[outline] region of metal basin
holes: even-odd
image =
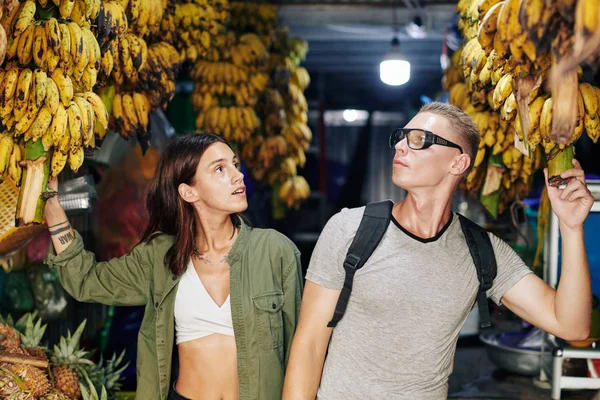
[[[505,370],[518,374],[529,376],[534,376],[539,374],[542,363],[550,360],[550,348],[546,349],[543,353],[539,350],[531,349],[524,349],[502,344],[504,341],[499,340],[504,335],[512,333],[510,332],[506,333],[481,334],[478,338],[485,344],[488,356],[495,365]]]

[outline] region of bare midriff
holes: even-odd
[[[220,334],[213,334],[205,337],[178,344],[179,364],[179,373],[176,385],[177,392],[183,396],[195,400],[238,400],[238,377],[237,368],[236,345],[234,337]]]

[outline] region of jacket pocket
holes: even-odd
[[[253,301],[255,308],[255,315],[261,346],[261,348],[268,350],[281,347],[283,346],[284,337],[283,332],[283,324],[282,309],[284,302],[283,292],[273,292],[259,295],[253,297]]]

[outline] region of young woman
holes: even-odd
[[[245,188],[237,157],[224,139],[216,134],[191,134],[174,139],[162,155],[147,198],[148,223],[140,243],[128,255],[105,262],[97,262],[93,253],[84,250],[80,235],[71,228],[64,211],[55,197],[47,201],[45,216],[52,238],[52,245],[46,262],[56,267],[64,288],[78,301],[120,305],[145,305],[145,313],[139,334],[137,362],[137,399],[208,399],[280,399],[287,359],[299,312],[302,288],[300,253],[290,240],[274,230],[253,229],[238,215],[247,208]],[[56,180],[49,185],[56,189]]]

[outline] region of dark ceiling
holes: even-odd
[[[302,0],[276,1],[285,26],[289,26],[291,34],[302,37],[309,42],[309,52],[304,65],[309,71],[312,81],[306,96],[314,104],[321,100],[325,101],[328,109],[356,108],[361,109],[397,111],[420,106],[420,95],[434,96],[441,88],[442,71],[440,61],[445,30],[456,22],[455,2],[435,0],[421,1],[352,0],[342,1]],[[411,63],[411,80],[403,86],[393,87],[383,84],[379,78],[379,62],[390,48],[394,32],[398,33],[401,49]],[[417,16],[421,18],[427,35],[423,38],[409,37],[406,27]]]

